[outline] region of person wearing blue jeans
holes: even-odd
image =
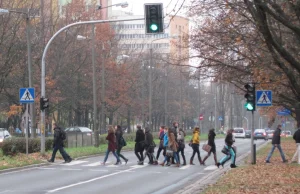
[[[116,157],[117,161],[115,164],[116,165],[121,164],[121,162],[118,155],[117,155],[115,151],[117,148],[115,132],[113,127],[111,126],[109,126],[108,129],[108,134],[106,138],[106,139],[108,142],[108,146],[104,160],[104,161],[100,164],[105,165],[106,162],[108,158],[109,153],[112,152],[115,157]]]
[[[220,165],[224,166],[224,165],[231,157],[231,163],[230,167],[232,168],[236,168],[237,166],[235,164],[235,155],[236,155],[232,147],[232,146],[234,142],[232,133],[233,131],[233,129],[229,129],[226,136],[225,141],[225,147],[227,148],[228,152],[217,164],[218,169]]]
[[[266,159],[266,163],[270,163],[270,158],[271,158],[274,151],[276,147],[277,147],[279,151],[283,162],[287,162],[288,160],[287,161],[281,147],[280,142],[281,136],[280,138],[281,130],[281,125],[278,125],[277,129],[274,132],[272,140],[272,147]]]

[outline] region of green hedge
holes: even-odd
[[[26,139],[21,137],[13,137],[3,141],[2,148],[3,154],[6,155],[14,155],[18,153],[26,153]],[[41,148],[41,142],[40,138],[33,138],[35,139],[29,138],[28,141],[28,151],[29,153],[40,152]],[[46,138],[45,145],[45,147],[46,151],[52,149],[53,143],[53,138]]]

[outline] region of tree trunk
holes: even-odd
[[[130,133],[131,131],[131,124],[130,126],[131,122],[130,124],[131,116],[131,109],[130,105],[126,106],[128,107],[127,111],[128,109],[127,114],[127,132]]]

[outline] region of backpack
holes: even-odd
[[[61,137],[62,140],[66,140],[66,132],[64,130],[60,129]]]
[[[127,144],[124,138],[122,137],[124,136],[121,136],[120,141],[122,146],[126,146]]]

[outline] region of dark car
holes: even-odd
[[[90,129],[86,127],[82,127],[76,126],[74,127],[70,127],[65,129],[66,134],[67,133],[70,132],[85,133],[89,136],[93,134],[93,131]]]
[[[251,130],[246,130],[245,133],[245,137],[247,138],[251,138]]]
[[[267,141],[268,139],[268,137],[265,129],[256,129],[254,132],[254,140],[261,139],[263,139]]]

